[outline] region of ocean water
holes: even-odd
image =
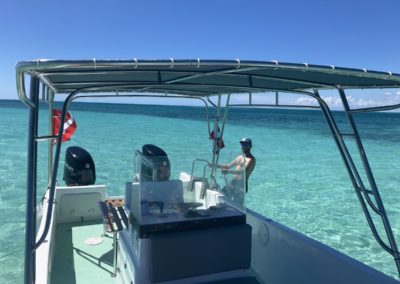
[[[249,182],[250,188],[246,198],[247,207],[355,258],[393,277],[398,277],[392,257],[377,244],[370,231],[335,144],[323,117],[319,111],[270,109],[258,109],[251,112],[245,109],[231,109],[224,134],[225,148],[221,150],[220,162],[228,162],[240,153],[239,140],[245,136],[251,137],[254,145],[252,151],[258,162]],[[138,105],[76,103],[70,110],[79,126],[71,141],[66,142],[63,149],[58,177],[59,184],[63,184],[62,177],[64,155],[66,147],[76,145],[84,148],[90,152],[96,164],[97,183],[107,185],[110,194],[123,194],[125,182],[132,178],[134,166],[134,151],[149,143],[158,145],[168,153],[172,164],[172,173],[176,178],[181,171],[190,172],[193,158],[211,159],[211,149],[204,109],[195,107],[144,106]],[[0,101],[0,268],[0,283],[22,283],[23,277],[24,234],[27,132],[28,110],[18,101]],[[400,113],[371,113],[357,115],[356,119],[372,169],[393,228],[396,239],[400,243]],[[47,171],[47,143],[41,141],[39,145],[38,201],[43,194],[47,183]],[[47,127],[46,106],[42,105],[40,121],[40,134],[46,135]],[[348,131],[343,113],[334,112],[344,133]],[[355,146],[349,141],[349,149],[356,150]]]

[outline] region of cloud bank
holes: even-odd
[[[350,95],[346,96],[350,106],[353,108],[363,108],[380,106],[385,105],[389,105],[400,104],[400,91],[394,92],[396,93],[387,92],[381,96],[378,97],[378,99],[371,98],[365,99],[367,98],[358,98]],[[321,96],[327,103],[330,108],[338,109],[343,108],[341,100],[339,96]],[[314,98],[306,96],[302,96],[293,101],[293,104],[302,105],[308,105],[317,106],[318,104]]]

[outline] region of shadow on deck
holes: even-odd
[[[53,266],[51,274],[51,283],[66,283],[70,284],[79,283],[110,283],[114,278],[112,277],[113,269],[113,240],[111,236],[104,236],[103,225],[98,222],[84,222],[82,223],[58,224],[56,232],[54,258]],[[99,237],[103,241],[99,244],[87,244],[91,241],[96,243]]]

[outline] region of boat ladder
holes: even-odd
[[[334,139],[343,160],[361,206],[364,214],[375,239],[381,247],[393,256],[400,276],[400,255],[387,214],[371,169],[365,150],[354,119],[353,113],[360,111],[350,109],[346,96],[343,89],[338,88],[339,92],[351,131],[350,133],[341,133],[329,108],[319,95],[317,91],[315,91],[316,98],[319,102],[324,115],[333,134]],[[345,140],[346,137],[352,138],[356,145],[362,163],[362,167],[368,180],[369,188],[366,187],[361,177],[356,164],[353,159]],[[386,235],[388,243],[383,240],[379,231],[378,231],[371,213],[375,214],[381,219]]]

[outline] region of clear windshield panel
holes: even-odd
[[[207,167],[205,172],[203,164],[202,169],[202,177],[195,180],[183,180],[171,178],[170,162],[166,156],[145,156],[141,153],[137,151],[134,180],[130,189],[131,200],[130,213],[130,217],[131,229],[137,232],[140,238],[145,238],[155,233],[202,229],[211,227],[245,223],[245,215],[243,211],[243,205],[239,207],[238,199],[243,201],[244,195],[240,198],[240,194],[225,196],[222,192],[222,186],[216,189],[211,187],[210,177],[203,177],[211,174],[211,168]],[[234,189],[229,189],[229,195]]]
[[[237,165],[236,167],[229,169],[216,169],[215,180],[217,185],[216,187],[219,193],[223,195],[221,202],[229,203],[231,205],[243,212],[245,212],[245,201],[246,185],[245,171],[243,165]]]

